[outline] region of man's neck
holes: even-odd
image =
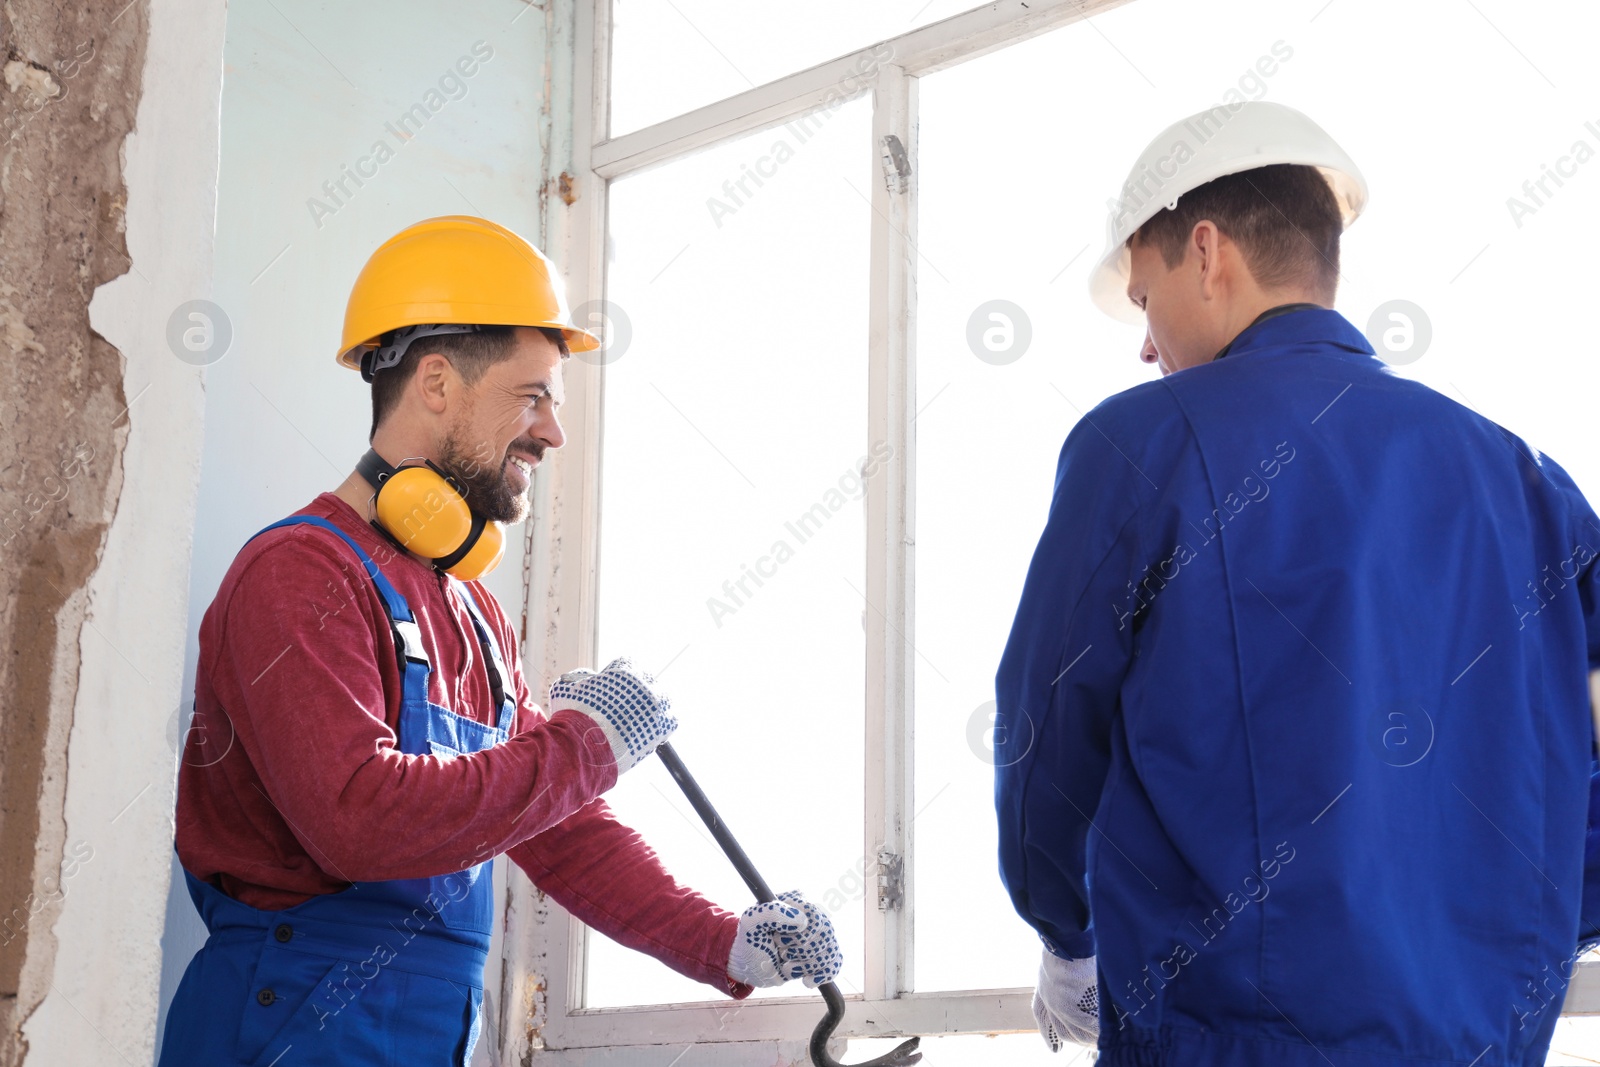
[[[1314,294],[1297,288],[1283,288],[1268,290],[1258,288],[1246,299],[1239,302],[1228,317],[1226,332],[1230,343],[1270,310],[1286,305],[1303,304],[1313,304],[1324,308],[1328,306]]]
[[[397,435],[387,422],[372,439],[370,447],[387,463],[395,465],[409,458],[432,455],[418,439]],[[370,520],[374,517],[370,505],[377,489],[358,472],[353,470],[332,493],[352,507],[363,519]]]
[[[340,485],[332,491],[334,495],[345,502],[365,520],[369,520],[373,517],[369,505],[376,490],[359,473],[352,471]]]

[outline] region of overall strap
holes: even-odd
[[[431,663],[421,637],[421,632],[407,601],[391,584],[368,554],[347,534],[333,523],[321,517],[296,515],[271,524],[252,536],[251,540],[271,530],[292,525],[312,525],[328,530],[343,540],[356,555],[378,591],[387,611],[404,675],[403,684],[405,696],[411,698],[419,694],[426,701],[428,675],[431,670]]]
[[[465,594],[462,598],[472,619],[489,666],[491,688],[497,709],[498,725],[501,729],[509,729],[511,712],[511,677],[494,636],[469,585],[456,579],[451,579],[461,593]]]

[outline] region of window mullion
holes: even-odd
[[[601,390],[601,367],[574,358],[563,366],[568,395],[561,414],[570,442],[535,471],[532,489],[533,508],[523,658],[530,693],[541,695],[561,671],[595,659]],[[554,0],[543,9],[549,94],[540,117],[541,149],[539,245],[562,267],[569,297],[584,327],[596,324],[585,312],[603,297],[607,182],[592,171],[591,146],[604,136],[608,83],[610,0]],[[520,870],[510,870],[511,888],[506,931],[507,954],[500,1040],[503,1060],[521,1063],[547,1040],[559,1046],[570,1029],[570,1012],[585,1003],[587,929],[539,896]]]
[[[865,898],[865,994],[869,1000],[892,999],[910,989],[912,961],[911,829],[912,777],[912,499],[914,387],[913,334],[915,307],[915,178],[916,80],[896,65],[880,67],[874,93],[869,340],[868,448],[875,461],[888,446],[888,460],[874,465],[866,496],[867,590],[866,812],[864,842],[869,863],[877,861],[877,892]]]

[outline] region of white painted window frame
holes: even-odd
[[[864,855],[903,859],[898,906],[873,906],[889,888],[878,872],[879,893],[865,897],[865,986],[850,1002],[840,1038],[1031,1031],[1030,988],[912,992],[914,871],[911,834],[914,703],[912,694],[914,413],[918,78],[1121,5],[1129,0],[999,0],[636,131],[608,137],[610,0],[549,0],[543,7],[547,41],[546,102],[539,118],[544,156],[540,242],[564,269],[573,307],[604,300],[608,182],[750,132],[773,127],[844,97],[871,95],[873,144],[885,167],[874,174],[871,225],[868,445],[885,440],[893,446],[893,458],[866,481],[867,587]],[[497,1027],[502,1061],[522,1063],[531,1049],[547,1049],[543,1062],[609,1063],[620,1050],[660,1049],[667,1064],[674,1046],[702,1045],[697,1063],[749,1063],[757,1052],[803,1061],[804,1040],[822,1014],[816,996],[736,1002],[708,995],[705,1003],[591,1009],[584,1004],[587,929],[534,891],[520,871],[505,864],[509,879]],[[524,547],[524,654],[532,689],[540,693],[565,666],[595,661],[603,368],[574,359],[567,365],[566,446],[534,478],[534,514]],[[1600,1014],[1600,964],[1585,964],[1567,992],[1564,1014]],[[910,172],[899,181],[888,138],[897,138]]]

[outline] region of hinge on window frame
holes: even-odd
[[[904,892],[904,867],[903,858],[886,847],[881,847],[877,852],[878,874],[878,909],[884,911],[899,908],[903,900]]]
[[[897,193],[902,194],[908,192],[911,169],[908,155],[903,144],[897,135],[889,134],[882,138],[882,152],[881,159],[887,188],[891,194]]]

